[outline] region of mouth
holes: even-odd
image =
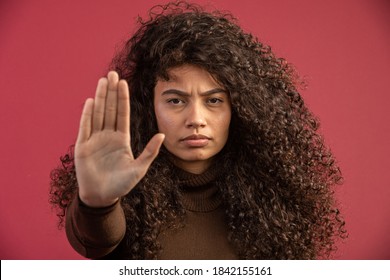
[[[207,136],[200,134],[193,134],[191,135],[186,137],[182,139],[182,141],[191,140],[195,140],[206,139],[210,140],[211,138]]]
[[[191,147],[197,148],[198,147],[203,147],[207,146],[211,138],[207,136],[199,134],[195,134],[191,135],[181,139],[180,141],[184,143],[186,146]]]

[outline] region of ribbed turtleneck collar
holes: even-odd
[[[201,174],[195,174],[191,173],[179,168],[177,168],[177,173],[179,180],[181,186],[191,187],[189,188],[203,186],[208,184],[215,180],[217,176],[217,172],[216,168],[213,166],[209,168],[203,173]]]
[[[212,166],[202,174],[195,174],[187,172],[177,167],[177,173],[179,180],[179,185],[183,192],[183,205],[185,209],[190,211],[197,212],[207,212],[212,211],[219,207],[221,203],[221,197],[219,193],[219,189],[215,183],[216,177],[217,179],[218,172],[214,165]]]

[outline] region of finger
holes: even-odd
[[[118,89],[118,84],[119,78],[118,74],[114,71],[110,71],[107,76],[108,82],[108,87],[106,99],[104,118],[104,129],[107,129],[114,130],[116,126],[117,109]]]
[[[103,126],[104,118],[104,111],[106,99],[107,91],[107,87],[108,83],[107,78],[100,78],[98,82],[94,103],[93,112],[93,119],[92,126],[93,132],[96,132],[102,130]]]
[[[93,111],[94,101],[92,98],[88,98],[90,99],[87,99],[84,105],[80,121],[80,125],[78,135],[77,142],[84,142],[88,140],[91,134],[92,119]]]
[[[157,133],[159,134],[154,135],[147,145],[143,151],[136,160],[140,169],[139,171],[141,174],[143,176],[153,161],[157,156],[160,148],[164,140],[165,136],[165,135],[161,133]]]
[[[117,131],[119,131],[125,133],[126,135],[130,135],[130,108],[129,91],[127,83],[125,80],[120,80],[118,86],[118,102],[117,123]]]

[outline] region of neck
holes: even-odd
[[[173,161],[174,165],[190,173],[197,174],[201,174],[205,172],[210,166],[212,163],[212,158],[208,159],[209,160],[195,161],[185,161],[175,158]]]

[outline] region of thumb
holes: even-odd
[[[136,160],[138,163],[141,170],[145,170],[144,171],[145,174],[147,170],[153,161],[157,156],[161,146],[165,138],[165,135],[161,133],[157,133],[157,134],[153,136],[151,140],[148,143],[143,151]]]

